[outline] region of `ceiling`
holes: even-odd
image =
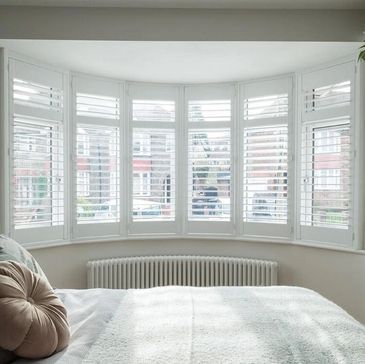
[[[365,9],[365,0],[0,0],[0,5],[41,6],[58,6],[91,7],[127,7],[138,8],[142,7],[149,8],[204,8],[209,9],[213,8],[230,9]]]
[[[357,51],[360,43],[312,42],[136,42],[102,41],[0,40],[0,45],[22,54],[65,69],[125,80],[174,83],[192,83],[219,82],[244,80],[281,74],[297,71],[352,54]]]

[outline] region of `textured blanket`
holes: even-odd
[[[83,359],[83,363],[207,363],[211,364],[220,363],[270,364],[289,363],[317,364],[334,363],[345,363],[358,364],[365,363],[365,328],[340,308],[313,291],[294,287],[225,287],[211,288],[164,287],[144,290],[131,290],[123,293],[114,313]]]

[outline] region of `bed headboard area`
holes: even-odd
[[[167,256],[151,256],[125,257],[88,261],[87,268],[88,288],[111,288],[115,289],[148,288],[159,286],[177,285],[188,286],[264,286],[277,285],[278,263],[273,261],[260,260],[234,257],[206,256],[187,256],[183,255]]]

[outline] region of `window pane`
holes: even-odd
[[[119,171],[119,132],[118,128],[85,125],[79,124],[77,128],[77,150],[76,173],[77,209],[77,223],[95,223],[118,222],[120,217],[119,200],[120,192]],[[83,143],[86,139],[88,143]]]
[[[188,186],[189,192],[188,215],[190,220],[205,220],[230,221],[230,197],[231,175],[231,152],[230,131],[227,129],[201,129],[189,131],[188,142],[188,153],[189,175]]]
[[[281,126],[256,128],[246,128],[244,131],[244,160],[243,183],[243,217],[245,222],[251,222],[287,224],[288,195],[288,127],[282,124]]]
[[[175,217],[175,135],[174,130],[158,129],[145,129],[135,128],[133,134],[133,221],[152,221],[173,221]]]

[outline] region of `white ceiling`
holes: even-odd
[[[365,0],[0,0],[0,5],[46,6],[57,6],[110,7],[127,7],[164,8],[213,8],[254,9],[365,9]]]
[[[195,83],[232,81],[263,77],[292,72],[310,67],[352,54],[357,51],[360,43],[266,42],[135,42],[89,41],[13,40],[0,40],[0,45],[25,55],[59,67],[80,72],[127,80],[154,82]]]

